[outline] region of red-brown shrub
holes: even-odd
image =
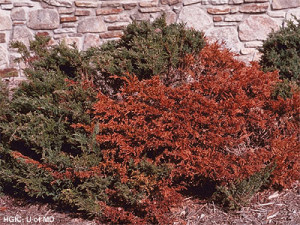
[[[102,148],[104,160],[102,167],[116,170],[124,182],[134,179],[143,180],[148,188],[158,185],[158,190],[168,192],[185,188],[190,185],[201,185],[203,178],[211,180],[223,185],[247,178],[260,171],[268,165],[277,164],[272,174],[271,183],[285,187],[289,186],[293,181],[299,178],[299,93],[295,93],[291,100],[273,99],[271,95],[273,86],[279,81],[277,72],[263,73],[255,62],[250,67],[234,59],[232,53],[216,44],[206,45],[197,58],[187,58],[186,63],[181,69],[172,71],[168,76],[173,77],[189,78],[189,82],[183,82],[175,87],[171,85],[167,86],[156,76],[150,80],[140,81],[134,76],[127,80],[127,84],[116,101],[100,93],[98,97],[98,101],[94,106],[94,122],[90,125],[77,124],[78,127],[82,126],[89,132],[93,132],[96,126],[99,131],[95,138]],[[171,169],[171,174],[169,178],[159,182],[143,176],[133,178],[128,175],[129,165],[132,160],[136,165],[144,160],[157,165],[166,163]],[[147,205],[146,221],[151,221],[150,217],[162,218],[163,212],[167,212],[168,206],[162,207],[166,202],[170,202],[170,193],[161,194],[159,209],[155,206],[155,200],[151,194],[155,190],[150,188],[147,192],[150,197],[146,199]],[[121,214],[128,219],[129,215]]]

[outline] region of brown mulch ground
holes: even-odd
[[[177,221],[173,225],[196,225],[200,224],[207,225],[213,224],[224,225],[231,224],[240,225],[251,224],[255,225],[264,224],[300,225],[300,192],[299,181],[291,189],[278,192],[268,190],[257,194],[253,197],[249,206],[243,208],[237,212],[226,213],[212,203],[204,203],[199,200],[189,198],[185,199],[180,207],[172,209],[172,216]],[[101,223],[95,221],[91,221],[80,218],[75,218],[68,212],[59,212],[49,207],[50,205],[16,199],[6,196],[0,196],[0,224],[4,225],[8,224],[13,225],[47,225],[97,225]]]
[[[182,203],[182,207],[177,209],[177,211],[174,215],[178,220],[177,224],[198,225],[212,225],[210,224],[227,225],[231,224],[238,225],[242,225],[249,224],[254,225],[267,224],[300,225],[300,189],[299,182],[296,182],[292,189],[284,190],[281,192],[277,192],[268,190],[257,194],[253,197],[249,205],[249,206],[243,208],[237,212],[226,213],[213,204],[212,203],[206,204],[197,204],[197,201],[189,199]]]

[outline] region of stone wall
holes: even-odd
[[[86,49],[91,46],[100,44],[108,40],[116,39],[120,37],[124,28],[134,20],[153,20],[165,12],[168,23],[183,22],[188,26],[205,32],[206,36],[212,39],[224,40],[229,48],[240,54],[240,59],[248,61],[258,59],[259,55],[256,50],[272,29],[276,30],[283,25],[285,19],[290,19],[292,14],[300,18],[300,0],[139,0],[42,0],[0,0],[0,69],[19,66],[14,63],[14,59],[18,56],[14,49],[9,49],[9,41],[18,40],[28,44],[36,34],[47,34],[52,36],[52,42],[57,43],[63,40],[68,44],[75,43],[79,49]]]

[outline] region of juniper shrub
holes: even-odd
[[[230,208],[237,208],[252,194],[264,187],[288,187],[299,178],[299,110],[299,91],[294,90],[291,99],[272,98],[274,85],[280,81],[277,72],[262,72],[258,64],[254,63],[250,66],[236,60],[229,51],[215,43],[206,45],[198,55],[189,54],[185,55],[180,66],[169,70],[167,76],[156,76],[143,80],[134,75],[121,78],[126,85],[119,91],[120,98],[114,99],[95,88],[89,77],[76,72],[69,74],[60,69],[49,69],[33,65],[27,71],[29,75],[29,82],[21,85],[0,117],[0,185],[5,192],[13,191],[28,197],[44,199],[78,211],[107,223],[167,224],[173,221],[168,215],[171,207],[179,203],[182,198],[182,190],[205,186],[205,181],[214,184],[217,191],[214,197]]]

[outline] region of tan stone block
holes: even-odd
[[[146,13],[136,13],[134,14],[133,14],[129,17],[133,20],[142,21],[150,20],[150,14]]]
[[[169,5],[174,5],[182,2],[182,0],[161,0],[161,4],[166,5],[166,4]]]
[[[218,22],[223,21],[223,18],[220,16],[214,16],[213,19],[214,22]]]
[[[33,7],[34,5],[32,3],[28,2],[15,2],[13,5],[13,7]]]
[[[99,17],[95,16],[93,17],[89,17],[82,20],[78,23],[78,30],[76,30],[80,33],[98,33],[106,31],[106,27],[104,22],[102,18],[103,17]]]
[[[240,51],[240,42],[238,36],[238,32],[236,27],[226,26],[224,27],[216,27],[212,28],[205,32],[206,37],[213,41],[217,41],[220,43],[224,42],[226,47],[237,53],[238,52]]]
[[[230,8],[228,7],[223,7],[221,8],[208,8],[207,11],[209,14],[218,15],[226,14],[230,13]]]
[[[97,47],[101,45],[101,41],[99,37],[99,35],[95,34],[86,34],[85,39],[84,37],[83,49],[86,50],[91,47]]]
[[[166,22],[168,25],[171,24],[176,23],[177,18],[177,14],[175,12],[171,11],[167,11],[165,12],[166,18]]]
[[[119,38],[124,34],[123,31],[111,31],[103,33],[102,33],[98,36],[101,36],[99,37],[104,39],[115,38]]]
[[[140,8],[139,11],[143,13],[149,13],[160,12],[162,9],[159,7],[153,7],[149,8]]]
[[[40,9],[32,11],[29,14],[29,18],[27,22],[27,26],[32,29],[39,30],[45,29],[48,30],[54,29],[58,28],[60,23],[59,19],[59,15],[57,11],[56,10],[48,9]]]
[[[36,36],[45,36],[43,37],[47,36],[50,36],[49,32],[44,31],[42,32],[36,32]]]
[[[53,31],[55,35],[56,34],[71,33],[75,33],[76,31],[76,29],[71,27],[72,28],[64,28],[56,29]]]
[[[16,20],[21,21],[25,21],[26,19],[26,14],[24,9],[22,8],[14,8],[13,10],[12,8],[11,14],[11,18],[14,22]]]
[[[268,34],[274,29],[274,30],[278,30],[280,26],[279,27],[279,23],[275,20],[266,15],[252,15],[244,21],[239,25],[239,38],[243,41],[251,41],[264,40],[266,39]]]
[[[242,48],[240,51],[241,54],[244,55],[253,54],[255,52],[255,48]]]
[[[92,8],[96,8],[98,7],[98,3],[93,1],[75,1],[75,6],[79,7]]]
[[[189,5],[200,3],[203,1],[200,0],[184,0],[183,3],[184,6]]]
[[[70,16],[68,17],[61,17],[60,20],[61,23],[72,22],[76,22],[77,21],[77,17],[75,16]]]
[[[76,24],[74,23],[63,23],[62,26],[62,28],[75,28],[76,26]]]
[[[104,19],[104,21],[109,23],[120,22],[130,22],[130,20],[129,16],[125,15],[119,16],[121,15],[108,15],[110,16],[105,16]]]
[[[268,6],[269,8],[269,3],[264,3],[262,4],[247,4],[240,6],[240,10],[238,11],[245,13],[262,13],[267,12]]]
[[[74,8],[59,8],[58,10],[59,14],[72,14],[74,12]]]
[[[80,9],[76,9],[75,14],[75,16],[88,16],[92,13],[91,12],[90,10]]]
[[[229,22],[239,22],[243,20],[243,15],[226,15],[224,19],[224,21]]]
[[[282,11],[268,11],[267,13],[270,17],[279,18],[284,18],[286,14],[286,12]]]
[[[126,4],[123,4],[123,8],[126,10],[130,10],[135,8],[137,5],[136,3],[130,3]]]
[[[4,10],[9,10],[13,9],[14,5],[13,7],[13,4],[3,4],[5,5],[1,5],[1,9]]]
[[[22,42],[26,45],[29,45],[30,40],[34,39],[33,38],[33,35],[29,29],[27,27],[23,26],[15,26],[13,32],[12,40],[14,41],[18,41]]]
[[[13,2],[10,0],[0,0],[0,4],[11,4]]]
[[[123,11],[123,9],[121,8],[101,8],[96,10],[96,15],[104,15],[117,14]]]
[[[143,8],[148,7],[154,7],[158,6],[158,1],[156,0],[157,1],[145,2],[141,2],[140,1],[139,6]]]
[[[110,16],[105,16],[104,19],[105,22],[112,23],[117,22],[119,20],[119,16],[117,15],[108,15]]]
[[[108,2],[103,2],[101,5],[102,9],[104,7],[112,7],[116,8],[117,7],[121,7],[121,3],[112,2],[114,3]]]
[[[207,15],[207,14],[199,5],[195,4],[193,5],[185,6],[181,11],[178,17],[178,18],[177,22],[181,22],[186,23],[187,27],[193,28],[197,30],[206,30],[212,27],[213,27],[213,22],[211,16]]]
[[[282,9],[291,8],[300,7],[300,0],[273,0],[272,3],[272,9]]]
[[[39,2],[49,5],[47,6],[58,7],[65,7],[70,8],[72,7],[72,3],[71,0],[43,0]]]
[[[5,15],[1,16],[0,14],[0,31],[3,30],[8,30],[12,29],[12,22],[9,16],[3,16]]]
[[[233,14],[237,13],[239,11],[239,7],[238,6],[234,6],[230,8],[230,13]]]
[[[257,48],[262,46],[263,44],[263,42],[261,41],[252,41],[250,42],[246,42],[245,45],[246,48]]]

